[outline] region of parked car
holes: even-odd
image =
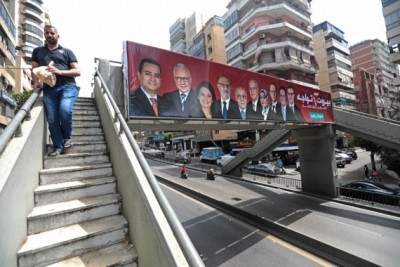
[[[343,158],[346,162],[346,164],[350,164],[352,161],[353,160],[351,156],[350,156],[345,153],[344,153],[337,149],[335,149],[335,154]]]
[[[250,173],[254,173],[263,175],[267,176],[271,175],[273,176],[281,174],[284,174],[284,172],[283,168],[279,168],[274,165],[270,163],[259,163],[261,164],[253,165],[248,167],[248,172]]]
[[[355,160],[359,157],[358,156],[354,148],[345,148],[341,149],[342,153],[345,153],[353,158],[353,160]]]
[[[346,160],[345,159],[344,160],[342,156],[336,154],[335,159],[336,159],[336,163],[337,167],[341,167],[344,168],[346,164]]]
[[[177,153],[175,160],[175,162],[184,163],[189,163],[191,162],[191,158],[190,153],[189,151],[181,151]]]
[[[340,187],[340,195],[345,196],[356,198],[393,205],[399,205],[400,193],[398,190],[390,188],[380,183],[372,181],[355,181],[357,182],[352,182],[344,185]]]

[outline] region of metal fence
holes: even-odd
[[[262,176],[257,174],[245,173],[244,172],[243,177],[248,179],[251,180],[264,183],[269,184],[280,187],[285,187],[299,190],[302,188],[301,184],[301,180],[292,178],[290,178],[278,175],[269,177],[270,176]]]
[[[394,206],[398,206],[400,201],[400,197],[397,195],[382,194],[380,193],[367,192],[362,190],[339,187],[338,188],[338,194],[341,198],[354,201],[361,202],[366,202],[374,204],[375,203],[380,203],[386,205]]]

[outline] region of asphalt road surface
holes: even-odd
[[[257,215],[275,223],[335,247],[381,266],[398,266],[399,258],[398,246],[400,238],[400,216],[387,215],[369,210],[326,200],[276,188],[270,188],[255,184],[250,184],[218,176],[215,181],[205,181],[205,173],[189,169],[189,180],[178,179],[180,166],[148,160],[154,173],[190,189],[201,193]],[[256,253],[248,252],[255,256],[261,252]],[[254,249],[249,245],[248,249]],[[216,247],[211,251],[217,251]],[[175,212],[180,212],[178,208]],[[184,218],[183,222],[188,221]]]
[[[249,267],[270,266],[336,266],[313,255],[282,240],[236,219],[198,201],[193,199],[166,186],[161,186],[164,192],[206,266],[245,266]]]

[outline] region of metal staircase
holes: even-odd
[[[128,222],[121,213],[121,200],[116,188],[116,179],[113,175],[113,171],[94,99],[88,98],[78,98],[74,111],[74,126],[72,136],[73,146],[67,149],[65,154],[55,157],[44,157],[44,167],[39,173],[39,185],[34,192],[34,200],[35,206],[27,217],[28,233],[26,241],[18,252],[18,266],[137,266],[138,257],[128,238]]]

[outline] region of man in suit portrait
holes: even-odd
[[[267,120],[271,120],[275,121],[278,120],[282,120],[281,111],[281,107],[277,100],[277,87],[275,83],[271,83],[269,87],[270,108],[270,109],[268,113]]]
[[[252,108],[253,107],[248,107],[248,100],[247,92],[244,87],[239,86],[235,88],[235,100],[237,101],[239,110],[239,116],[237,119],[247,120],[255,119],[257,118],[256,113]]]
[[[287,121],[296,121],[303,122],[305,121],[300,109],[300,108],[295,105],[295,95],[294,88],[292,87],[288,87],[287,90],[288,108],[289,112],[287,114]]]
[[[192,80],[191,73],[189,67],[182,63],[178,63],[174,66],[173,73],[173,77],[176,85],[176,89],[170,92],[164,94],[165,99],[169,102],[171,106],[166,115],[176,117],[195,117],[198,109],[198,104],[196,100],[196,94],[192,88]]]
[[[282,120],[285,121],[287,120],[288,106],[287,107],[286,91],[284,87],[280,87],[279,92],[279,98],[281,113]]]
[[[217,86],[218,89],[220,93],[221,98],[215,102],[214,107],[213,118],[217,118],[230,119],[239,118],[240,116],[237,102],[235,100],[231,99],[231,85],[230,80],[227,76],[223,75],[220,75],[218,79]]]
[[[259,113],[261,112],[261,104],[259,100],[259,94],[260,92],[258,82],[254,79],[250,79],[248,83],[248,89],[250,97],[250,101],[248,103],[248,108],[251,108],[254,112]]]
[[[166,107],[166,103],[162,96],[158,95],[158,91],[161,85],[161,67],[159,63],[155,60],[151,58],[143,58],[139,65],[139,70],[137,74],[140,82],[140,86],[137,89],[130,93],[130,116],[134,116],[155,117],[162,116],[163,111]]]

